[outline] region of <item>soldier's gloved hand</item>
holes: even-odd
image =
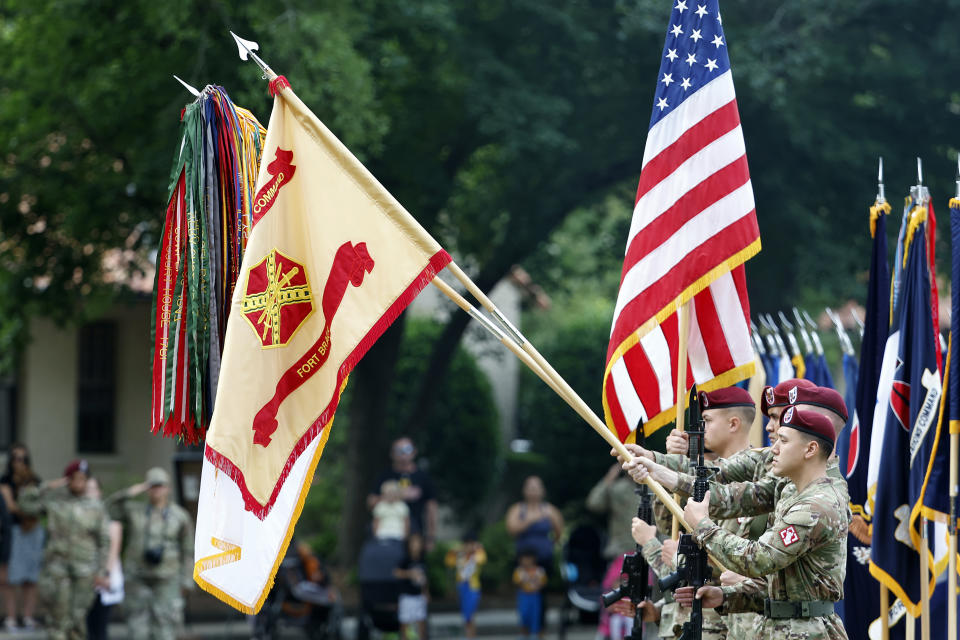
[[[747,577],[726,569],[721,574],[719,579],[721,586],[732,586],[741,582],[747,579]]]
[[[699,588],[696,594],[696,599],[701,600],[703,608],[715,608],[723,604],[724,596],[720,587],[707,585]],[[694,600],[694,587],[689,586],[687,587],[680,587],[675,590],[674,595],[675,600],[683,607],[691,607]]]
[[[695,527],[698,523],[709,515],[710,492],[707,491],[702,501],[698,502],[691,497],[687,502],[684,509],[684,518],[691,527]]]
[[[669,454],[677,454],[686,455],[688,452],[688,446],[689,434],[685,432],[673,429],[666,439],[666,452]]]
[[[657,530],[655,526],[647,523],[638,517],[634,517],[632,520],[631,532],[634,540],[638,545],[643,545],[647,542],[655,538]]]

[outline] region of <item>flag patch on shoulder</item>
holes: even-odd
[[[780,531],[779,534],[785,547],[789,546],[799,540],[799,537],[793,525],[791,525]]]

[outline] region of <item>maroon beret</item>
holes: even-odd
[[[761,412],[765,415],[769,417],[768,408],[786,406],[795,403],[790,398],[792,389],[807,388],[816,388],[816,385],[808,380],[795,378],[782,381],[774,387],[766,386],[764,389],[761,400]]]
[[[842,418],[845,423],[848,419],[848,413],[847,408],[842,396],[836,391],[828,387],[823,387],[807,388],[797,388],[796,399],[790,404],[800,404],[817,406],[830,410]]]
[[[789,406],[782,415],[780,422],[781,426],[787,426],[820,438],[831,443],[835,443],[835,431],[833,425],[827,417],[814,411],[800,409],[795,406]]]
[[[63,473],[63,477],[68,477],[78,471],[82,472],[89,475],[89,465],[86,459],[75,459],[66,466]]]
[[[756,407],[755,402],[748,391],[739,387],[734,386],[725,388],[718,389],[711,392],[705,392],[701,391],[699,394],[699,402],[702,410],[727,408],[734,407]]]

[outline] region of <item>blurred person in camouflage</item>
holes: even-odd
[[[109,523],[103,504],[86,494],[89,466],[86,460],[74,460],[65,469],[61,478],[26,488],[20,495],[20,509],[24,515],[37,517],[47,514],[47,542],[44,554],[44,566],[38,586],[39,593],[49,615],[48,636],[51,640],[81,640],[86,637],[86,614],[95,596],[95,587],[109,587],[107,564],[110,544]]]
[[[170,476],[160,467],[148,469],[144,481],[112,495],[106,501],[111,518],[121,522],[126,540],[123,564],[125,572],[125,596],[124,605],[129,628],[129,638],[136,640],[148,639],[173,640],[183,623],[185,593],[192,588],[194,536],[192,521],[185,509],[170,501]],[[132,500],[143,493],[147,494],[147,501]]]

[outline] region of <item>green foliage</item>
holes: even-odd
[[[426,571],[430,594],[433,598],[442,598],[453,595],[455,577],[452,570],[445,565],[445,558],[447,551],[453,547],[454,543],[439,541],[427,555],[426,560]]]
[[[479,540],[483,546],[487,556],[487,564],[481,569],[481,584],[484,592],[501,592],[512,583],[512,574],[515,564],[515,552],[513,539],[507,531],[503,519],[487,525],[480,533]]]

